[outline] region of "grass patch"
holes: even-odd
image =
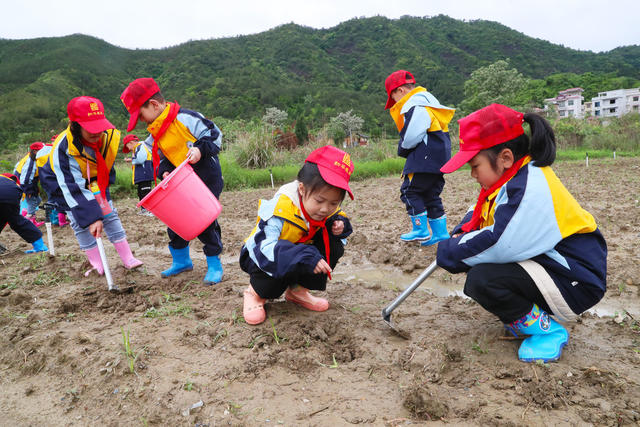
[[[179,297],[168,294],[163,294],[163,300],[159,307],[152,306],[144,312],[143,317],[146,318],[165,318],[173,316],[178,316],[189,317],[189,314],[193,311],[191,307]]]

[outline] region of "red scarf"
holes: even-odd
[[[172,102],[174,103],[169,103],[169,111],[167,117],[163,121],[162,125],[156,133],[151,133],[154,139],[152,151],[153,173],[154,177],[154,181],[157,185],[157,180],[156,175],[160,160],[158,152],[158,141],[163,137],[166,132],[168,128],[175,119],[179,111],[180,107],[177,102]]]
[[[101,138],[98,142],[90,143],[82,139],[82,144],[94,150],[97,167],[97,180],[99,189],[104,200],[106,200],[106,190],[109,184],[109,172],[107,169],[106,163],[102,154],[101,150],[103,142]],[[87,180],[90,181],[89,170],[87,170]]]
[[[308,214],[305,209],[303,203],[302,198],[300,198],[300,207],[303,214],[305,218],[309,224],[309,229],[308,233],[299,240],[299,244],[307,241],[314,237],[314,236],[319,229],[322,229],[325,251],[325,255],[327,263],[330,263],[330,253],[329,234],[326,225],[326,217],[324,220],[320,221],[313,220]],[[331,273],[328,274],[329,279],[331,279]]]
[[[478,229],[482,219],[482,206],[491,194],[501,187],[515,175],[520,169],[525,160],[529,159],[529,156],[525,156],[513,164],[510,168],[506,170],[496,183],[494,183],[489,189],[482,189],[479,196],[473,212],[472,218],[461,227],[462,231],[467,232]]]

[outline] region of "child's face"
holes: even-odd
[[[140,107],[138,119],[144,123],[149,124],[156,120],[157,117],[163,112],[164,108],[157,100],[151,99],[146,106]]]
[[[96,133],[91,133],[81,127],[81,134],[83,139],[87,142],[91,143],[95,143],[99,142],[102,135],[102,132]]]
[[[391,97],[396,103],[400,101],[408,92],[407,88],[403,87],[405,86],[400,86],[391,92]]]
[[[503,149],[498,155],[496,159],[496,168],[494,169],[486,152],[481,151],[468,162],[471,167],[471,176],[480,184],[483,189],[487,189],[489,188],[498,181],[505,171],[513,165],[513,153],[508,149]]]
[[[313,220],[319,221],[323,220],[336,211],[343,199],[341,190],[336,187],[327,185],[322,187],[311,194],[306,189],[303,183],[299,183],[299,192],[302,199],[306,211]]]
[[[126,146],[129,151],[133,151],[135,148],[137,141],[129,141],[126,145]]]

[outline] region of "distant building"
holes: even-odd
[[[585,90],[581,88],[571,88],[559,92],[555,98],[549,98],[544,100],[546,110],[550,108],[558,112],[557,113],[559,118],[568,118],[566,117],[582,118],[584,115],[582,103],[583,99],[582,93]]]
[[[620,89],[603,92],[599,92],[597,97],[592,98],[593,110],[593,116],[601,118],[614,117],[619,117],[628,113],[634,112],[638,113],[640,105],[640,88],[634,88],[630,89]]]

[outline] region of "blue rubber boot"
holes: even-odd
[[[207,256],[206,259],[207,261],[208,269],[204,279],[205,286],[209,286],[220,282],[222,278],[223,274],[223,268],[219,256]]]
[[[427,212],[422,213],[417,215],[410,216],[413,226],[412,230],[409,232],[401,235],[400,239],[404,241],[409,241],[424,240],[429,239],[430,235],[428,227],[427,218]]]
[[[52,209],[49,215],[49,223],[50,221],[52,225],[59,225],[58,214],[57,210],[56,209]]]
[[[559,323],[552,319],[549,315],[534,304],[532,310],[522,318],[504,326],[516,335],[516,333],[531,335],[523,341],[518,352],[518,356],[521,361],[530,362],[535,362],[539,360],[545,362],[555,361],[560,358],[563,346],[568,342],[569,335],[567,330]]]
[[[444,215],[436,219],[428,219],[429,226],[430,226],[432,231],[432,235],[430,239],[426,241],[421,243],[422,246],[428,246],[436,243],[443,240],[449,239],[450,235],[447,230],[446,215]]]
[[[40,252],[44,252],[48,251],[48,247],[44,244],[42,237],[32,243],[33,247],[34,248],[26,251],[24,253],[28,254]]]
[[[191,271],[193,268],[193,264],[189,254],[189,246],[181,249],[176,249],[170,246],[169,245],[169,249],[173,259],[171,267],[161,272],[161,277],[167,277],[176,275],[185,271]]]

